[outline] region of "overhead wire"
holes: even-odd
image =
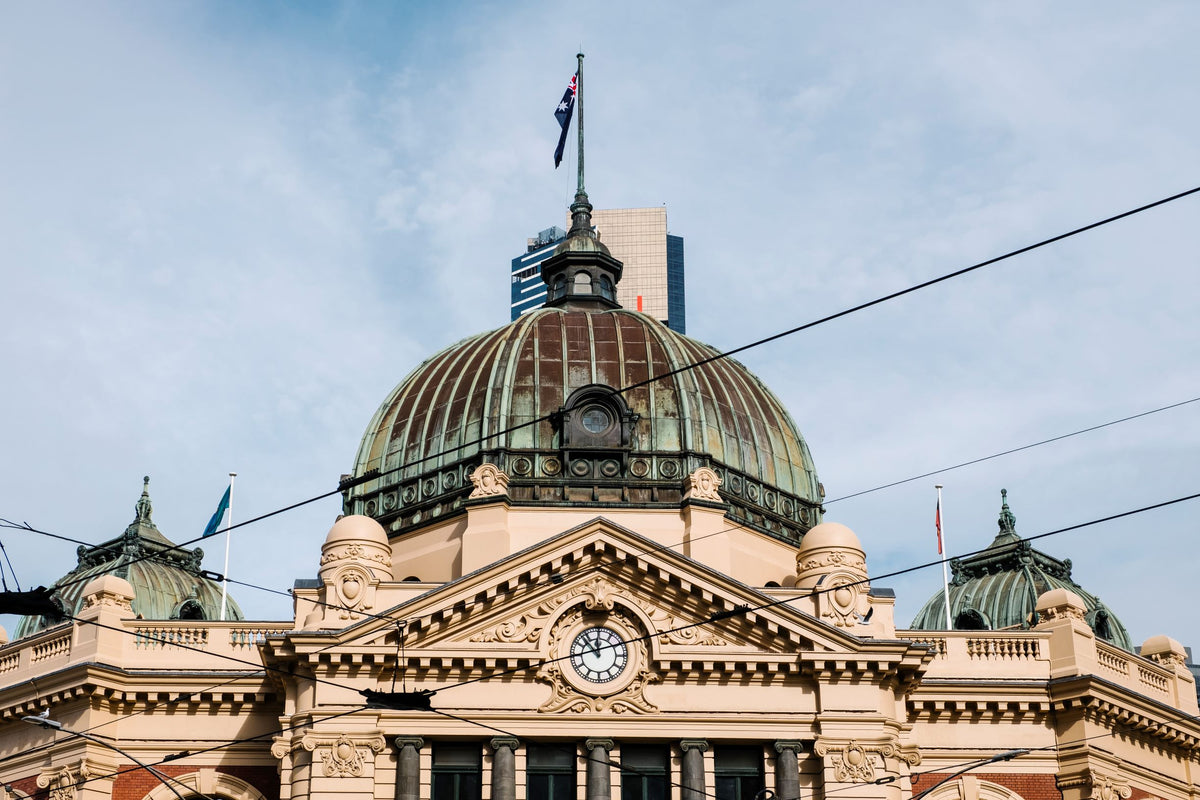
[[[615,394],[622,394],[778,340],[981,269],[1178,200],[1200,192],[1197,186],[994,257],[859,304],[729,350],[724,351],[615,390]],[[362,484],[465,449],[482,445],[491,440],[550,420],[554,416],[550,414],[522,422],[381,471],[369,471],[362,475],[342,481],[335,489],[228,526],[219,532],[223,534],[330,497]],[[180,550],[207,537],[201,536],[173,546]],[[58,587],[64,588],[72,582]]]
[[[1001,457],[1084,434],[1183,406],[1200,401],[1200,396],[1156,408],[1038,441],[953,465],[852,493],[830,500],[823,500],[821,505],[826,506],[831,504],[890,488]]]
[[[1103,517],[1027,537],[1022,537],[1021,542],[1029,542],[1158,509],[1200,498],[1200,492]],[[800,595],[775,600],[755,606],[739,606],[730,611],[720,612],[693,623],[663,631],[656,631],[652,636],[673,633],[724,619],[791,603],[824,593],[829,589],[816,589]],[[255,672],[272,671],[299,679],[322,683],[345,690],[355,691],[352,687],[310,675],[302,675],[289,670],[257,664],[230,656],[225,656],[182,644],[176,641],[149,637],[184,649],[192,650],[255,667]],[[438,693],[482,680],[495,678],[570,658],[570,655],[551,659],[540,660],[524,667],[493,672],[486,676],[470,679],[438,688],[433,692]],[[199,751],[176,755],[152,765],[226,748],[296,728],[316,724],[315,720],[271,732],[235,740]],[[860,585],[875,580],[891,577],[938,565],[953,558],[964,558],[984,552],[986,548],[913,566],[904,569],[878,575],[874,578],[845,584],[849,586]],[[76,623],[90,625],[145,639],[146,634],[103,624],[96,621],[72,618]],[[438,709],[429,709],[440,715],[499,731],[492,726]],[[322,721],[372,709],[365,705],[347,711],[322,716]],[[651,637],[644,636],[620,641],[625,644],[631,644]],[[1175,721],[1194,720],[1197,716],[1183,713]],[[1115,735],[1113,731],[1085,738],[1098,738]],[[135,767],[128,771],[136,771],[142,767]],[[608,763],[621,766],[610,759]],[[397,670],[404,666],[397,664]]]

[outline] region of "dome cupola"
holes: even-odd
[[[1007,490],[1001,490],[1002,504],[998,520],[999,531],[988,548],[977,554],[950,561],[952,576],[949,589],[951,618],[955,629],[972,630],[1028,629],[1037,623],[1036,604],[1039,596],[1054,589],[1065,589],[1079,596],[1086,607],[1085,619],[1098,637],[1127,650],[1133,650],[1132,641],[1120,620],[1094,595],[1088,592],[1072,579],[1070,559],[1060,560],[1036,549],[1016,533],[1016,518],[1007,502]],[[946,630],[945,594],[939,591],[925,604],[910,626],[915,630]]]
[[[77,566],[56,582],[52,599],[69,616],[77,615],[84,601],[84,590],[93,579],[109,573],[123,579],[133,587],[132,612],[140,618],[156,620],[181,619],[214,620],[221,617],[221,586],[205,575],[201,567],[203,549],[178,547],[163,535],[152,520],[152,509],[147,476],[144,480],[143,491],[135,507],[135,518],[120,536],[95,546],[81,545],[77,550]],[[17,638],[35,633],[55,623],[42,616],[21,617],[15,634]],[[227,620],[242,620],[242,612],[232,597],[227,597]]]

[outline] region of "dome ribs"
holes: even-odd
[[[473,457],[484,451],[509,475],[512,504],[676,504],[682,499],[682,480],[701,463],[728,468],[722,492],[733,519],[789,541],[818,520],[811,515],[821,502],[807,447],[779,400],[737,360],[722,359],[691,367],[718,354],[713,348],[672,331],[649,316],[626,309],[599,311],[542,307],[495,331],[463,340],[425,361],[393,391],[376,413],[358,451],[357,473],[379,467],[382,477],[347,490],[346,509],[376,516],[394,535],[443,515],[461,513]],[[624,421],[619,446],[583,438],[560,439],[558,412],[572,393],[591,384],[621,390],[621,405],[637,418]],[[407,464],[402,473],[386,471]]]

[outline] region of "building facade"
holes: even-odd
[[[0,645],[0,781],[6,798],[153,800],[199,797],[239,800],[698,800],[914,800],[1196,800],[1200,742],[1196,688],[1181,645],[1163,635],[1145,640],[1138,655],[1096,632],[1094,608],[1065,584],[1038,594],[1027,627],[914,631],[895,624],[893,592],[872,582],[867,552],[854,532],[823,517],[821,485],[804,438],[778,399],[742,365],[724,358],[681,371],[715,352],[617,301],[623,266],[594,234],[586,194],[572,205],[572,229],[540,267],[549,291],[545,307],[429,358],[387,395],[366,428],[352,472],[341,481],[345,514],[310,544],[316,577],[296,581],[291,620],[213,622],[204,605],[163,604],[153,596],[159,583],[195,581],[177,548],[120,547],[106,569],[87,575],[69,620],[25,625],[28,635]],[[131,582],[135,562],[162,571],[158,581]],[[131,537],[167,539],[135,523]]]
[[[684,238],[669,233],[665,207],[650,208],[594,210],[591,216],[597,233],[614,257],[624,264],[624,273],[617,289],[617,299],[623,307],[648,314],[679,333],[686,333]],[[511,319],[515,321],[520,315],[538,308],[545,302],[547,288],[540,275],[540,266],[567,234],[560,228],[554,227],[541,232],[528,240],[526,253],[513,259],[511,266],[512,290]]]

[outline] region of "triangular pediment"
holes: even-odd
[[[536,658],[557,621],[571,608],[599,616],[619,608],[649,641],[652,657],[664,659],[791,658],[804,651],[855,652],[863,641],[739,582],[603,518],[596,518],[334,634],[347,644],[327,646],[323,650],[395,648],[397,619],[406,621],[405,647],[423,658],[438,658],[439,651],[461,659],[474,649],[492,658],[508,656]]]

